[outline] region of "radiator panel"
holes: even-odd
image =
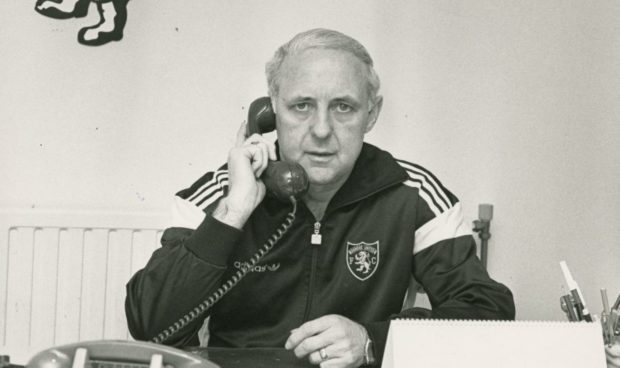
[[[130,339],[124,313],[125,285],[133,273],[144,267],[152,252],[157,249],[168,218],[163,214],[76,212],[0,211],[0,324],[0,354],[11,355],[12,362],[24,364],[30,356],[43,349],[56,345],[95,339]]]

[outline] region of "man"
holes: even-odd
[[[230,150],[227,165],[202,177],[193,186],[178,193],[176,217],[183,220],[164,232],[161,249],[155,252],[146,267],[129,281],[126,309],[131,334],[138,339],[151,339],[212,294],[254,255],[286,218],[292,206],[267,195],[261,176],[270,159],[299,163],[308,174],[310,189],[302,196],[296,216],[286,234],[260,262],[210,310],[210,346],[254,347],[258,346],[283,347],[316,365],[340,367],[380,364],[391,317],[514,319],[514,303],[509,289],[491,279],[475,255],[475,243],[469,227],[464,223],[459,202],[434,176],[420,166],[394,159],[390,154],[362,141],[374,126],[382,106],[378,78],[366,49],[354,39],[334,31],[318,29],[301,33],[280,48],[266,67],[271,101],[276,113],[277,146],[259,135],[245,136],[245,126],[239,130],[236,146]],[[412,274],[428,293],[433,309],[430,313],[400,309]],[[197,332],[204,318],[199,318],[170,337],[165,343],[180,346],[198,344]]]

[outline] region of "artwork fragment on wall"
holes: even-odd
[[[95,3],[99,18],[98,24],[87,26],[80,30],[77,37],[80,44],[91,46],[97,46],[104,45],[112,41],[117,41],[121,40],[123,36],[123,32],[127,19],[127,4],[128,0],[37,0],[35,10],[39,13],[48,17],[59,19],[82,18],[88,14],[91,3]]]

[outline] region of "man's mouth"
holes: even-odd
[[[334,154],[333,152],[321,151],[310,151],[306,153],[310,158],[312,160],[318,162],[324,162],[329,160]]]

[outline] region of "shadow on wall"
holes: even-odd
[[[59,19],[80,18],[85,17],[88,13],[91,3],[95,3],[99,17],[99,23],[82,28],[78,33],[78,43],[90,46],[98,46],[106,44],[111,41],[118,41],[122,39],[123,33],[127,18],[127,2],[130,0],[37,0],[35,7],[35,11],[48,17]]]

